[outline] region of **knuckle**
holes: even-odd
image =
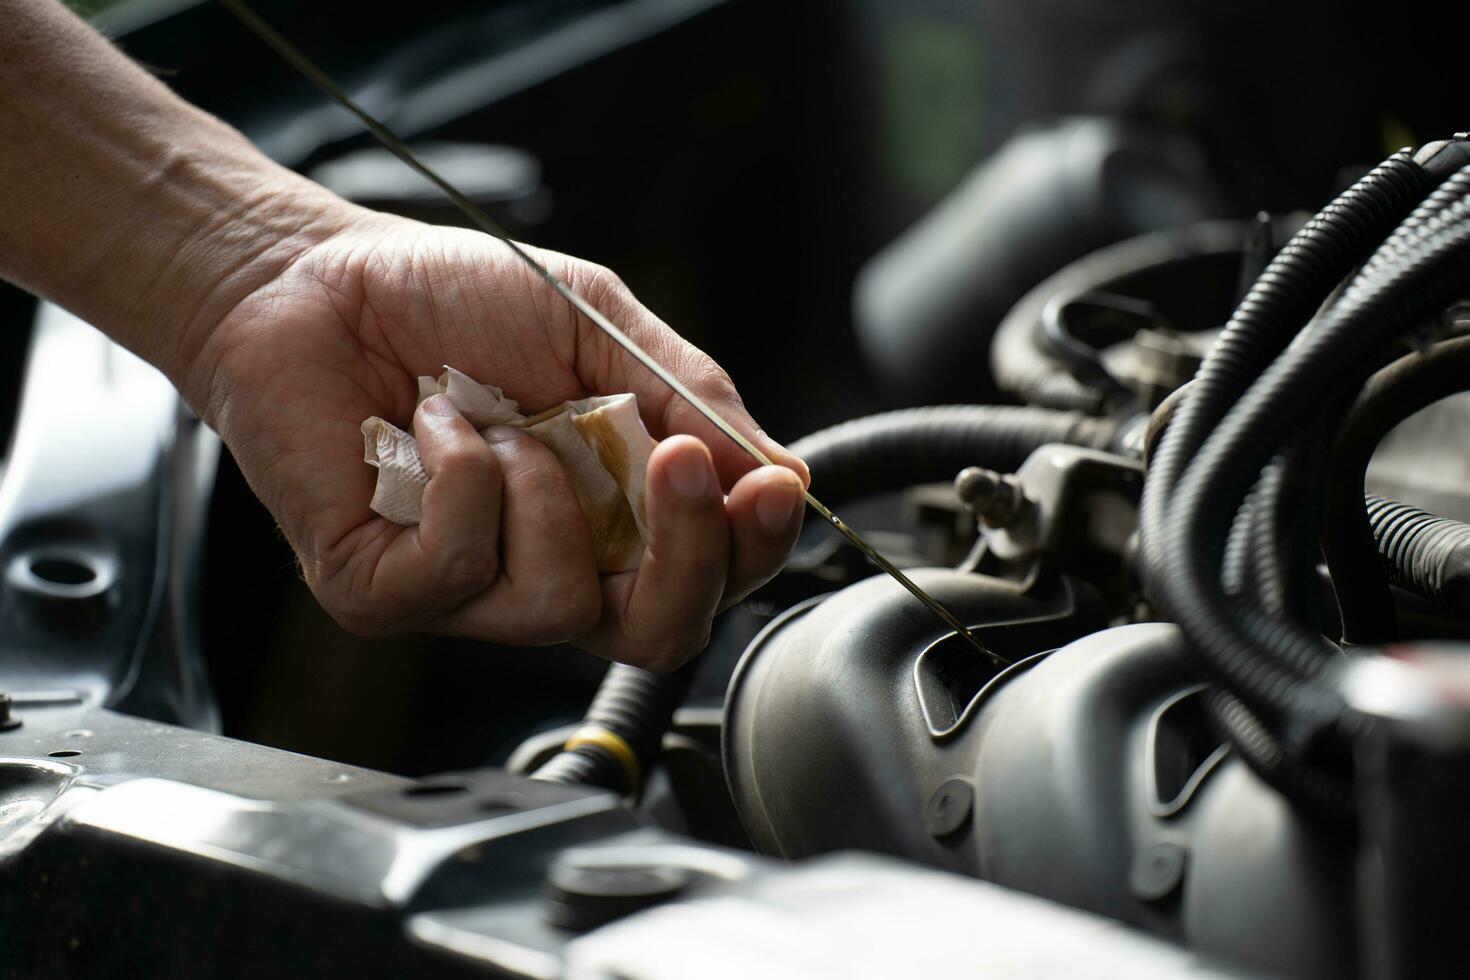
[[[678,376],[694,391],[710,402],[722,407],[728,412],[744,413],[744,405],[729,374],[706,353],[681,340],[670,358]],[[698,418],[698,413],[681,398],[671,398],[668,403],[663,420],[666,427],[672,430],[679,430],[684,420]]]
[[[488,587],[497,577],[500,567],[499,556],[491,549],[478,546],[466,539],[461,538],[442,548],[437,556],[441,575],[448,589],[457,592],[474,592]]]
[[[593,295],[588,298],[602,300],[622,298],[627,295],[628,289],[621,277],[608,267],[594,263],[588,263],[584,268],[583,274],[585,279],[587,292]]]
[[[674,335],[642,306],[631,289],[618,274],[603,266],[591,264],[582,271],[583,294],[593,306],[640,338],[641,342],[658,348]]]
[[[601,596],[595,580],[584,584],[556,583],[539,589],[534,596],[528,597],[529,613],[547,643],[564,642],[584,636],[596,626],[601,617]]]
[[[302,569],[308,586],[322,608],[346,633],[363,638],[376,638],[389,635],[397,630],[398,624],[392,613],[392,603],[370,600],[365,588],[351,570],[340,570],[334,574],[321,576],[319,563],[302,561]]]
[[[494,480],[497,472],[497,462],[493,451],[481,439],[462,440],[442,451],[438,457],[435,476],[454,482]]]
[[[699,390],[732,398],[737,397],[735,385],[729,374],[712,358],[701,350],[690,347],[685,368],[686,383]]]
[[[513,465],[505,468],[505,481],[510,491],[525,495],[528,499],[543,498],[549,495],[570,492],[570,482],[566,471],[552,452],[544,446],[527,437],[531,445],[523,447],[524,451],[518,457]]]

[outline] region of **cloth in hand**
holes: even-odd
[[[646,466],[654,443],[639,418],[635,395],[630,393],[573,400],[529,417],[520,413],[518,403],[494,386],[482,384],[448,366],[440,378],[419,377],[419,402],[435,394],[444,393],[479,432],[503,425],[521,428],[552,451],[564,467],[590,529],[600,573],[634,570],[640,563],[647,534],[644,499]],[[423,492],[428,481],[414,437],[377,416],[362,422],[366,462],[379,469],[370,509],[399,525],[414,526],[421,521]]]

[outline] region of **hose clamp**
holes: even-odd
[[[615,759],[623,768],[628,779],[629,793],[636,792],[641,784],[641,768],[636,754],[628,742],[619,734],[609,729],[594,725],[588,725],[580,728],[573,733],[564,744],[564,750],[569,751],[583,745],[600,747]]]

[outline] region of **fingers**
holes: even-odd
[[[638,571],[609,577],[603,580],[602,620],[580,643],[588,650],[606,657],[659,671],[675,669],[705,645],[713,617],[724,594],[731,551],[731,536],[723,497],[710,453],[700,441],[687,436],[674,436],[658,445],[650,458],[647,477],[647,513],[650,540]]]
[[[415,414],[414,430],[422,463],[429,479],[423,494],[421,523],[398,534],[378,559],[366,591],[370,608],[362,613],[367,619],[381,620],[383,628],[419,624],[458,605],[467,598],[489,587],[499,573],[500,531],[504,474],[499,458],[446,396],[427,398]]]
[[[721,498],[713,462],[704,444],[686,436],[676,436],[662,442],[650,460],[647,483],[650,539],[639,570],[603,579],[603,619],[581,645],[602,656],[659,671],[675,669],[706,645],[713,616],[768,580],[780,569],[795,543],[802,521],[802,483],[796,474],[782,466],[761,467],[738,481],[727,502]]]
[[[428,480],[424,491],[421,523],[398,533],[379,558],[348,625],[365,633],[419,626],[506,643],[531,644],[562,642],[587,632],[600,618],[601,600],[591,539],[579,504],[562,467],[551,451],[518,429],[500,427],[478,434],[445,395],[425,399],[415,416],[414,431]]]
[[[551,643],[580,638],[581,645],[606,657],[658,670],[673,669],[705,646],[713,616],[776,574],[793,546],[803,517],[801,479],[785,467],[761,467],[739,480],[726,501],[708,448],[690,436],[674,436],[654,448],[647,474],[648,549],[638,572],[598,578],[592,538],[564,470],[552,452],[519,429],[502,426],[479,435],[443,395],[422,404],[413,424],[429,482],[424,492],[422,523],[399,533],[379,560],[368,594],[383,626],[426,625],[438,631],[515,644]]]
[[[763,452],[775,464],[795,473],[804,487],[810,483],[810,475],[805,463],[766,434],[751,417],[728,375],[712,359],[680,338],[675,338],[688,349],[673,359],[677,366],[670,368],[701,400]],[[728,489],[742,476],[762,464],[706,418],[688,402],[658,382],[663,389],[663,396],[653,395],[655,407],[662,406],[659,412],[659,427],[665,434],[684,433],[694,435],[710,447],[723,486]]]
[[[590,303],[627,334],[725,420],[760,449],[772,462],[796,473],[805,487],[811,479],[805,463],[767,435],[750,415],[728,374],[710,357],[676,333],[639,302],[614,274],[604,268],[575,262],[565,270]],[[675,434],[691,434],[708,446],[723,487],[728,488],[760,463],[593,324],[579,315],[578,348],[586,348],[590,356],[578,356],[579,370],[586,370],[585,382],[595,391],[633,391],[638,397],[640,410],[654,437],[662,439]]]
[[[726,506],[731,529],[732,551],[725,593],[719,608],[728,608],[765,583],[777,573],[790,555],[801,529],[804,507],[801,481],[791,470],[776,466],[760,467],[742,478],[731,491]]]
[[[551,451],[518,428],[496,426],[484,435],[505,477],[500,531],[501,547],[500,575],[433,625],[437,631],[512,644],[545,644],[569,641],[588,632],[601,618],[602,598],[591,535],[574,491],[561,465]]]

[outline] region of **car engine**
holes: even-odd
[[[984,656],[815,520],[779,577],[718,620],[706,653],[671,675],[610,666],[581,716],[540,718],[497,763],[402,775],[256,743],[223,724],[206,659],[203,587],[221,446],[158,373],[58,307],[37,307],[0,474],[0,849],[0,961],[8,976],[323,975],[569,977],[1049,976],[1398,978],[1458,975],[1470,853],[1459,840],[1470,784],[1470,497],[1464,438],[1470,410],[1470,139],[1461,134],[1402,149],[1351,175],[1317,209],[1230,217],[1189,143],[1115,117],[1081,114],[1020,130],[926,216],[864,263],[852,292],[856,344],[888,390],[935,391],[940,402],[861,414],[788,443],[810,465],[813,489],[975,634]],[[982,403],[945,394],[974,376],[994,380]]]

